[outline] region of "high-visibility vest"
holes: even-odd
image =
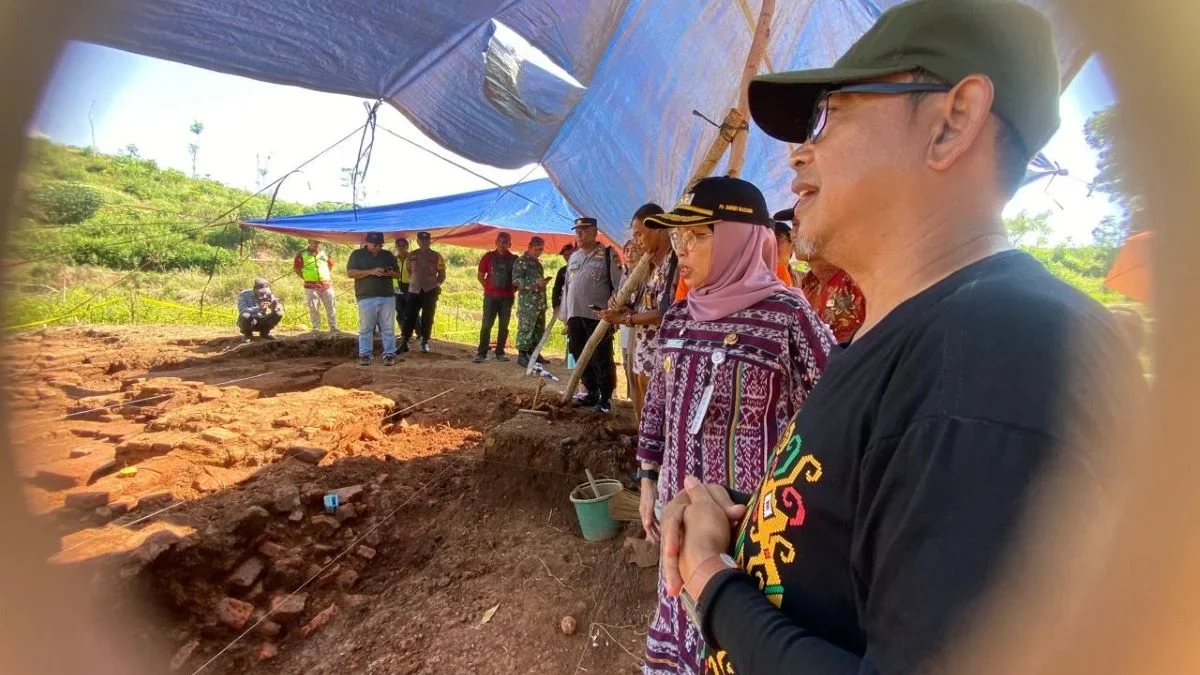
[[[407,285],[409,282],[409,273],[407,265],[407,258],[400,260],[397,256],[400,275],[399,277],[393,277],[393,287],[395,291],[399,291],[401,284]]]
[[[306,282],[327,282],[331,280],[331,276],[329,266],[327,253],[324,250],[314,254],[306,249],[301,254],[302,258],[302,279]]]

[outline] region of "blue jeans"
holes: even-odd
[[[395,298],[390,295],[386,297],[372,297],[359,299],[357,303],[358,310],[359,332],[359,355],[369,355],[373,353],[374,329],[378,325],[380,330],[384,355],[394,355],[396,351],[395,324]]]

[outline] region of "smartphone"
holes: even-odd
[[[597,312],[604,311],[605,308],[599,306],[594,304],[590,304],[592,305],[589,305],[589,309],[590,309]]]

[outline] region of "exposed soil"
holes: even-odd
[[[595,476],[624,477],[632,467],[634,426],[629,405],[618,402],[612,417],[557,406],[563,383],[528,377],[513,363],[472,364],[468,347],[436,342],[434,355],[408,354],[394,367],[357,367],[353,337],[296,335],[238,346],[236,338],[212,329],[169,326],[45,330],[11,337],[4,368],[14,387],[15,425],[28,503],[56,539],[45,552],[54,564],[87,569],[97,594],[161,662],[164,672],[261,673],[638,673],[657,571],[632,564],[626,535],[593,544],[581,538],[568,495],[589,469]],[[562,630],[566,616],[578,626],[571,635]],[[566,379],[561,361],[549,369]]]

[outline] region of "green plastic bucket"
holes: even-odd
[[[587,541],[601,541],[613,538],[618,534],[620,528],[617,522],[613,520],[609,512],[609,503],[612,497],[624,489],[619,480],[609,479],[596,479],[595,483],[600,496],[596,498],[589,483],[584,483],[575,487],[569,498],[574,506],[583,536]]]

